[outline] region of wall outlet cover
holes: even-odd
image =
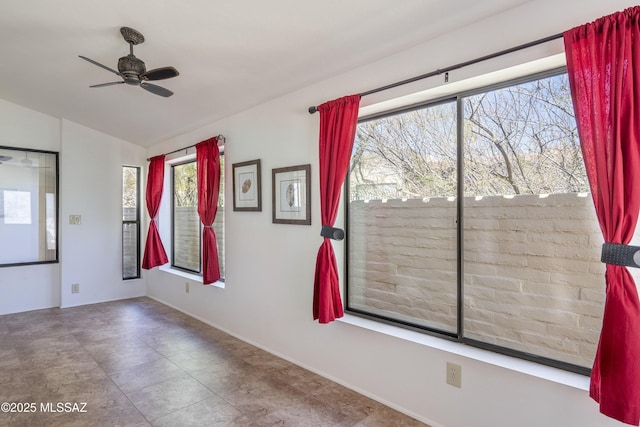
[[[447,384],[460,388],[461,388],[461,366],[447,361],[446,372],[446,378]]]

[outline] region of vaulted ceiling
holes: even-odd
[[[416,45],[455,29],[526,2],[522,0],[347,0],[209,0],[167,1],[8,0],[0,2],[0,98],[55,117],[64,118],[146,147],[303,87]],[[146,63],[147,70],[171,65],[181,73],[177,78],[152,82],[174,92],[173,96],[165,98],[126,84],[95,88],[88,86],[121,80],[119,76],[79,58],[81,54],[116,70],[118,58],[129,54],[129,47],[119,31],[125,25],[144,34],[145,42],[133,47],[135,55]]]

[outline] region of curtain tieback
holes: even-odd
[[[330,226],[326,225],[323,225],[321,231],[320,235],[326,238],[329,238],[335,240],[343,240],[345,236],[345,234],[344,230]]]
[[[640,267],[640,246],[635,246],[611,243],[603,243],[602,247],[601,258],[602,263],[632,267]]]
[[[214,228],[213,225],[203,225],[204,228],[208,228],[212,229]]]

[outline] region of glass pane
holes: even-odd
[[[57,165],[57,153],[50,153],[0,147],[0,235],[4,241],[13,243],[9,245],[0,245],[0,264],[15,264],[57,261],[57,180],[58,176]]]
[[[456,220],[457,168],[456,103],[449,102],[361,123],[358,126],[349,174],[349,197],[348,308],[424,327],[450,332],[457,331],[457,253]]]
[[[173,249],[172,265],[189,271],[200,272],[200,243],[201,237],[199,216],[197,210],[197,173],[195,162],[172,166],[173,176],[173,237],[172,241]]]
[[[603,265],[598,264],[601,238],[591,199],[578,140],[567,76],[564,74],[476,95],[464,99],[464,314],[464,329],[466,337],[496,345],[586,367],[591,367],[597,343],[604,301]]]
[[[224,235],[225,237],[224,228],[224,211],[223,207],[219,207],[216,216],[213,226],[216,236],[216,240],[218,249],[218,253],[221,277],[224,278],[225,276],[225,252]]]
[[[139,168],[135,167],[123,167],[123,188],[122,193],[123,197],[122,210],[123,208],[122,217],[123,221],[138,221],[138,174]]]
[[[217,243],[221,277],[225,278],[225,247],[224,206],[224,156],[221,152],[220,161],[221,176],[220,179],[220,190],[218,202],[218,207],[216,217],[214,221],[213,227],[216,234],[216,239]]]
[[[140,277],[140,268],[139,264],[140,256],[140,248],[139,241],[140,237],[139,222],[140,215],[139,208],[139,177],[140,167],[123,166],[122,195],[122,215],[123,221],[122,244],[122,258],[123,279],[131,279]]]
[[[140,278],[139,259],[139,245],[138,241],[139,237],[139,231],[138,224],[134,222],[135,223],[123,223],[122,228],[122,236],[123,240],[122,247],[122,254],[123,258],[122,262],[123,268],[123,279]]]

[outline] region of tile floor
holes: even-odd
[[[13,411],[21,404],[34,413],[0,412],[0,426],[166,426],[170,427],[207,426],[298,426],[411,427],[425,425],[381,404],[239,340],[147,297],[65,309],[50,309],[0,316],[0,402],[14,402]]]

